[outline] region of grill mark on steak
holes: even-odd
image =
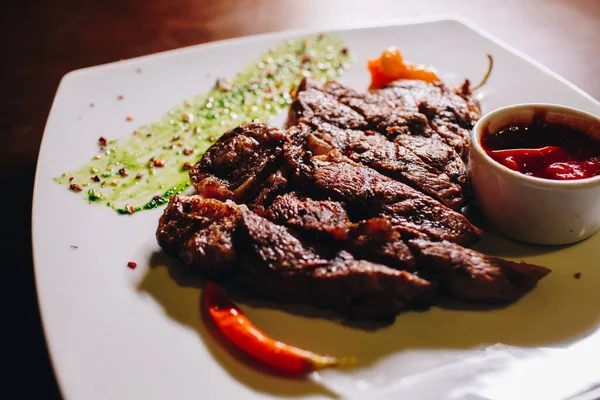
[[[416,262],[410,249],[403,240],[401,231],[392,227],[391,221],[387,218],[373,218],[359,223],[353,226],[350,232],[350,239],[348,243],[347,249],[357,256],[363,258],[388,265],[395,268],[412,271],[416,270]]]
[[[550,272],[547,268],[525,263],[517,263],[488,256],[446,241],[434,242],[413,236],[414,232],[393,226],[387,218],[376,218],[361,223],[361,229],[365,232],[364,239],[368,252],[365,258],[371,258],[374,254],[380,256],[379,261],[391,266],[397,266],[416,273],[428,280],[438,282],[441,290],[447,295],[460,300],[485,303],[502,303],[515,300],[533,288],[537,282]],[[406,252],[389,251],[390,249],[407,248],[409,254],[414,258],[410,264],[406,263]]]
[[[434,284],[407,271],[401,271],[363,260],[356,260],[349,252],[341,251],[328,257],[320,254],[313,248],[304,245],[286,229],[250,212],[243,214],[237,235],[243,247],[244,261],[243,266],[237,278],[238,284],[247,290],[259,295],[279,301],[308,303],[320,307],[332,308],[357,318],[392,318],[401,311],[413,307],[421,307],[432,303],[436,288]]]
[[[160,220],[156,234],[159,244],[168,254],[180,258],[206,278],[232,281],[246,290],[271,299],[305,303],[333,309],[358,318],[389,318],[406,309],[432,304],[437,291],[461,300],[488,303],[513,301],[533,288],[549,271],[542,267],[498,259],[464,248],[478,241],[482,233],[462,215],[439,202],[458,209],[462,203],[467,184],[466,168],[462,159],[468,147],[468,131],[479,116],[479,107],[470,95],[452,87],[415,81],[397,81],[379,90],[363,94],[345,87],[337,82],[329,82],[321,87],[306,78],[298,89],[288,117],[288,128],[285,132],[264,124],[246,124],[225,133],[190,171],[193,184],[203,196],[173,196]]]
[[[461,214],[450,209],[433,199],[399,182],[380,174],[372,169],[356,163],[341,155],[338,150],[334,150],[326,156],[316,156],[307,160],[305,156],[299,160],[291,160],[290,165],[295,166],[298,182],[309,191],[322,193],[347,204],[366,217],[389,216],[394,224],[404,225],[422,232],[435,240],[447,240],[467,246],[474,244],[481,237],[482,232],[474,226]],[[293,151],[286,151],[286,156],[293,155]]]
[[[319,90],[313,81],[305,78],[301,83],[295,95],[288,114],[287,127],[296,125],[302,120],[311,120],[316,123],[321,122],[327,122],[344,128],[355,129],[368,129],[368,123],[361,115],[349,107],[341,103],[334,97],[329,94]]]
[[[255,200],[252,204],[251,207],[254,212],[262,216],[266,213],[266,209],[271,205],[273,201],[277,196],[286,192],[289,188],[289,183],[284,172],[280,169],[273,174],[264,182],[262,190],[258,194]]]
[[[522,262],[518,263],[485,255],[471,249],[466,249],[456,244],[448,242],[432,242],[424,240],[415,239],[408,242],[421,267],[438,276],[443,290],[451,296],[457,299],[466,301],[492,303],[502,303],[515,300],[534,288],[538,281],[548,274],[550,270],[543,267]]]
[[[223,278],[234,268],[238,260],[232,237],[241,216],[248,207],[238,205],[230,201],[224,202],[214,199],[205,199],[198,196],[185,197],[181,196],[172,196],[160,220],[156,235],[157,241],[167,254],[182,259],[186,264],[196,266],[204,277],[216,279]]]
[[[344,240],[348,237],[349,218],[342,204],[333,201],[325,200],[316,200],[300,197],[297,193],[293,192],[277,196],[265,213],[266,218],[278,224],[287,226],[299,231],[312,234],[311,236],[330,238],[336,240]]]
[[[326,154],[332,149],[337,148],[350,159],[368,166],[387,176],[404,183],[438,200],[447,206],[458,211],[464,203],[462,188],[459,184],[452,182],[450,176],[430,165],[423,162],[421,158],[405,147],[390,141],[380,134],[370,131],[365,132],[352,130],[344,130],[327,123],[322,123],[310,129],[307,125],[301,123],[298,128],[291,133],[306,136],[306,148],[316,155]]]
[[[384,134],[392,136],[409,134],[428,137],[435,133],[439,134],[447,144],[454,148],[464,159],[467,155],[470,141],[469,132],[480,116],[479,106],[475,100],[442,83],[431,83],[415,80],[400,80],[391,83],[385,87],[361,95],[349,89],[344,90],[343,86],[338,83],[329,82],[324,85],[323,90],[335,97],[343,104],[348,106],[363,116],[373,128]]]
[[[434,134],[430,137],[407,135],[399,135],[395,137],[394,141],[400,145],[410,150],[425,163],[450,177],[451,181],[459,185],[465,192],[468,188],[466,165],[457,153],[441,139],[440,135]]]
[[[190,171],[190,176],[192,183],[199,193],[205,196],[223,200],[228,199],[233,199],[240,202],[249,201],[253,199],[267,177],[279,168],[279,159],[286,136],[283,131],[261,123],[252,123],[242,125],[227,132],[212,146],[206,151],[200,161],[193,166]]]

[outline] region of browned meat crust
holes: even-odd
[[[469,96],[458,94],[456,90],[441,83],[430,83],[414,80],[398,80],[383,88],[361,95],[351,90],[344,91],[342,86],[338,83],[329,83],[324,86],[323,90],[334,96],[343,104],[348,106],[363,116],[373,128],[385,134],[393,136],[401,134],[407,134],[430,137],[435,132],[462,156],[466,157],[469,146],[469,131],[480,116],[479,104]]]
[[[327,122],[344,128],[353,129],[368,129],[368,123],[361,115],[347,106],[341,103],[333,96],[320,90],[316,84],[310,79],[304,79],[298,89],[290,108],[288,115],[287,126],[297,125],[301,120],[308,121],[313,121],[314,123]]]
[[[407,271],[401,271],[363,260],[357,260],[350,254],[344,251],[327,256],[320,255],[315,249],[305,245],[289,233],[287,229],[248,212],[243,215],[239,233],[240,242],[245,246],[243,267],[238,278],[238,283],[253,293],[277,300],[289,302],[301,302],[334,309],[358,318],[389,318],[410,307],[431,305],[435,291],[435,285]]]
[[[276,197],[265,213],[265,217],[276,223],[290,227],[300,231],[307,232],[317,236],[324,236],[338,240],[345,240],[348,234],[349,220],[348,216],[342,204],[332,201],[323,200],[319,201],[308,198],[300,198],[297,193],[292,192]]]
[[[284,131],[261,124],[245,124],[228,132],[208,150],[190,172],[191,180],[202,196],[173,196],[160,220],[156,234],[158,242],[168,254],[181,259],[206,278],[231,281],[250,292],[279,301],[300,302],[333,309],[357,318],[389,318],[406,309],[431,305],[439,292],[464,301],[493,303],[513,301],[533,288],[549,271],[543,267],[493,258],[463,247],[473,245],[483,233],[457,211],[463,205],[468,186],[465,164],[461,158],[468,148],[468,131],[479,116],[479,108],[470,95],[441,84],[430,84],[414,81],[400,81],[370,93],[358,93],[336,82],[330,82],[321,87],[306,79],[297,90],[288,118],[289,129]]]
[[[414,271],[416,268],[416,261],[410,249],[405,242],[405,238],[400,230],[394,229],[389,218],[375,218],[358,223],[352,227],[347,247],[352,253],[363,258],[378,262],[400,269]]]
[[[158,242],[165,251],[172,256],[178,257],[188,264],[196,266],[206,278],[221,278],[227,275],[237,263],[237,254],[232,241],[232,236],[242,212],[248,209],[245,205],[240,206],[228,201],[224,202],[214,199],[203,199],[198,196],[189,197],[175,196],[170,198],[169,203],[160,219],[156,235]]]
[[[447,240],[468,246],[478,241],[482,234],[481,230],[474,226],[461,214],[448,208],[431,198],[399,182],[380,174],[374,170],[352,161],[334,150],[326,156],[316,156],[308,160],[294,161],[290,163],[297,166],[298,181],[304,188],[312,193],[320,193],[344,202],[367,218],[378,216],[389,216],[394,224],[405,225],[421,232],[436,240]]]
[[[305,139],[305,148],[311,151],[314,155],[326,154],[333,149],[338,149],[350,159],[370,167],[385,175],[408,185],[434,198],[452,209],[459,210],[464,203],[463,194],[463,189],[459,183],[452,181],[451,177],[444,172],[425,162],[416,154],[403,145],[390,141],[384,136],[372,131],[365,132],[353,130],[345,130],[328,123],[321,123],[313,127],[302,123],[292,130],[292,134],[303,135]],[[456,182],[462,179],[464,184],[466,173],[459,176],[455,174],[454,178]],[[427,153],[425,149],[421,153]],[[458,157],[462,166],[462,160]]]
[[[532,289],[538,281],[550,272],[547,268],[530,264],[513,262],[485,255],[471,249],[464,248],[457,244],[445,241],[435,242],[425,239],[411,238],[412,232],[397,229],[385,218],[376,218],[361,223],[367,252],[361,251],[361,257],[374,260],[373,256],[379,256],[378,261],[388,265],[414,272],[431,281],[438,282],[441,290],[445,294],[460,300],[483,303],[503,303],[517,299]],[[406,263],[406,254],[412,256],[412,263]],[[393,250],[401,248],[400,252]]]
[[[540,266],[524,263],[517,263],[484,255],[471,249],[466,249],[449,242],[433,242],[416,239],[409,241],[409,245],[414,252],[420,266],[437,275],[442,288],[446,293],[457,299],[474,302],[502,303],[515,300],[532,289],[538,281],[548,274],[550,270]]]
[[[211,147],[204,154],[201,160],[193,166],[189,173],[192,183],[199,193],[205,196],[220,199],[234,199],[242,202],[254,197],[265,179],[279,168],[278,161],[286,135],[280,130],[261,123],[253,123],[240,126],[226,133]]]
[[[348,230],[346,237],[337,236],[338,245],[319,246],[294,235],[290,229],[263,218],[241,206],[212,199],[176,196],[171,200],[160,221],[157,236],[160,245],[170,254],[181,258],[207,278],[233,281],[248,291],[276,300],[291,302],[301,302],[334,309],[358,318],[389,318],[408,308],[428,306],[435,299],[438,288],[444,293],[461,300],[491,303],[513,301],[528,291],[550,270],[530,264],[512,262],[491,257],[446,241],[436,242],[420,239],[411,239],[411,230],[397,230],[387,218],[376,218],[356,224],[346,223]],[[339,221],[345,213],[333,205],[326,214],[338,214],[332,219]],[[288,219],[285,226],[299,226]]]
[[[467,172],[465,164],[458,154],[442,140],[439,135],[435,134],[429,137],[408,135],[397,135],[394,141],[412,152],[430,167],[448,176],[451,181],[461,186],[464,192],[467,188]]]
[[[290,189],[289,184],[284,172],[280,169],[267,178],[262,187],[255,200],[251,205],[252,210],[263,217],[267,208],[271,205],[273,201],[278,195],[286,193]]]

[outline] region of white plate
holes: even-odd
[[[358,356],[357,368],[318,374],[307,380],[288,379],[270,374],[230,350],[201,318],[199,310],[200,289],[167,268],[172,262],[161,254],[153,236],[161,210],[146,211],[131,217],[120,216],[107,207],[91,207],[51,179],[86,162],[99,136],[116,137],[129,134],[134,127],[124,116],[134,114],[136,126],[156,120],[181,100],[209,89],[217,76],[231,76],[264,51],[286,39],[300,36],[308,32],[283,32],[203,45],[72,72],[63,78],[49,116],[39,157],[33,207],[33,238],[36,279],[44,325],[51,356],[63,395],[69,399],[223,399],[330,396],[330,389],[348,397],[391,396],[392,392],[405,394],[405,398],[439,398],[455,396],[457,391],[478,386],[477,379],[459,359],[487,370],[509,356],[518,360],[529,349],[564,346],[600,336],[600,235],[570,247],[547,248],[524,246],[490,235],[479,248],[491,254],[538,263],[554,270],[531,294],[506,308],[489,311],[434,308],[425,313],[409,312],[399,316],[393,325],[369,330],[356,326],[346,326],[327,318],[331,314],[306,307],[281,307],[275,303],[244,300],[241,306],[258,326],[282,341],[320,352]],[[407,59],[436,66],[446,78],[479,80],[487,64],[486,53],[494,54],[495,68],[486,88],[483,112],[512,103],[545,102],[564,104],[600,115],[600,104],[568,82],[470,24],[451,19],[340,30],[358,60],[341,81],[362,91],[369,84],[365,60],[392,44],[400,48]],[[464,371],[460,378],[443,379],[452,370]],[[136,270],[126,268],[128,260],[139,263]],[[583,272],[580,280],[573,279],[574,272]],[[117,95],[125,95],[125,101],[114,101]]]

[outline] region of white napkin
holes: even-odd
[[[313,374],[313,378],[345,398],[436,400],[583,400],[600,399],[600,337],[596,338],[591,337],[569,347],[560,349],[540,348],[535,349],[496,345],[475,353],[470,353],[462,358],[413,375],[394,378],[393,364],[402,360],[409,361],[404,357],[399,357],[384,366],[371,366],[380,374],[376,379],[372,373],[361,378],[361,373],[347,375],[342,371],[325,371]]]

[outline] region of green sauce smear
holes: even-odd
[[[121,214],[131,214],[138,211],[156,208],[167,203],[170,196],[180,193],[190,186],[188,170],[223,133],[239,125],[254,121],[266,122],[288,107],[292,99],[291,92],[299,83],[304,76],[311,76],[322,82],[338,77],[351,63],[351,57],[340,36],[333,34],[320,34],[286,42],[261,55],[256,62],[248,66],[231,80],[219,80],[211,91],[197,96],[172,109],[158,121],[135,130],[132,135],[108,141],[89,163],[72,172],[68,172],[54,179],[92,204],[103,203]]]

